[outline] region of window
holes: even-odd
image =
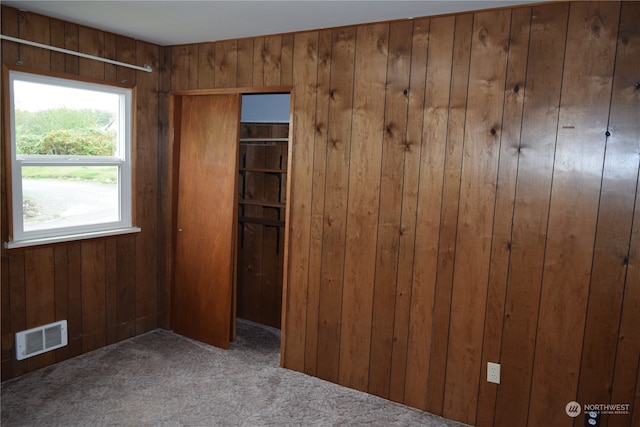
[[[9,74],[10,152],[10,177],[11,230],[7,247],[17,247],[140,231],[132,226],[132,115],[133,89],[129,87],[94,83],[11,70]]]

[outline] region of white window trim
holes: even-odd
[[[133,136],[134,88],[87,81],[9,70],[9,94],[10,158],[11,200],[12,221],[9,241],[4,243],[6,248],[16,248],[116,235],[140,232],[140,228],[132,225],[133,217]],[[16,150],[15,123],[13,83],[15,80],[28,81],[37,83],[52,84],[73,88],[87,89],[118,94],[120,98],[119,134],[124,136],[125,142],[120,149],[121,154],[113,157],[83,156],[40,156],[17,155]],[[59,228],[24,231],[22,193],[22,167],[31,165],[50,166],[62,165],[87,166],[118,166],[119,221]]]

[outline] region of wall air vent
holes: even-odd
[[[53,350],[59,348],[66,346],[68,342],[67,333],[67,321],[63,320],[57,322],[41,326],[20,332],[16,333],[16,354],[17,360],[21,360]]]

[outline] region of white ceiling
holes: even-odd
[[[243,0],[229,1],[208,0],[192,1],[160,1],[82,0],[68,1],[46,0],[2,0],[2,3],[13,7],[88,26],[164,46],[231,39],[333,27],[355,24],[427,16],[508,6],[527,3],[539,3],[540,0],[457,0],[441,1],[429,0],[389,1],[344,0],[288,1],[247,1]]]

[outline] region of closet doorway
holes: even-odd
[[[174,92],[170,98],[170,130],[173,136],[170,165],[173,222],[172,269],[170,308],[170,325],[175,332],[222,348],[228,348],[236,333],[236,317],[277,328],[282,326],[283,300],[286,290],[288,199],[290,178],[289,169],[291,154],[290,134],[291,87],[266,90],[241,91],[225,90]]]

